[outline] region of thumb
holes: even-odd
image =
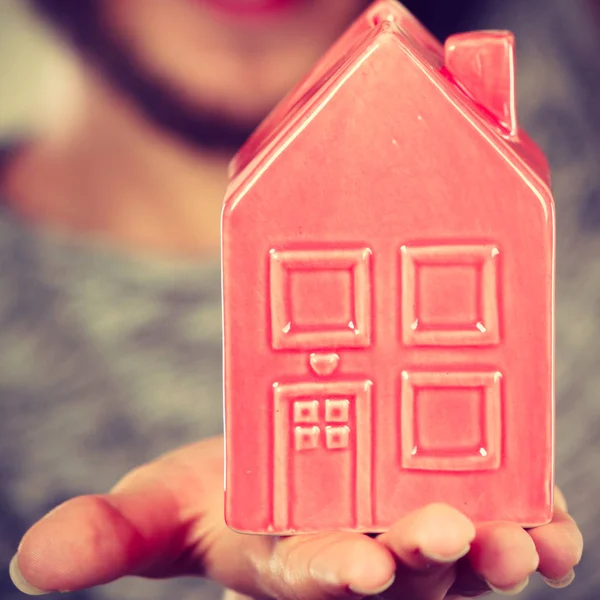
[[[153,577],[169,577],[179,575],[203,574],[202,557],[195,553],[210,502],[209,490],[216,489],[222,478],[222,439],[216,438],[186,447],[140,467],[126,475],[109,494],[77,497],[59,506],[31,527],[22,540],[10,568],[12,578],[16,586],[26,593],[34,594],[43,591],[72,591],[104,584],[129,575]]]
[[[177,554],[181,549],[180,539],[181,529],[174,521],[175,508],[167,495],[155,490],[147,503],[141,498],[120,493],[107,495],[79,497],[62,504],[37,523],[26,533],[10,566],[11,577],[17,587],[26,593],[37,594],[43,591],[73,591],[110,582],[126,575],[134,575],[152,571],[153,567],[166,570],[172,568]]]

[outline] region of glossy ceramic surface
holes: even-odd
[[[226,520],[234,530],[282,534],[337,529],[380,532],[405,513],[431,502],[449,502],[476,521],[507,520],[530,526],[548,522],[552,512],[554,414],[553,410],[554,216],[547,164],[541,152],[518,127],[515,105],[514,39],[506,32],[482,32],[453,36],[442,47],[399,3],[384,0],[373,4],[290,95],[269,116],[231,164],[231,181],[223,212],[223,265],[226,451]]]

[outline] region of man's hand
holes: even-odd
[[[223,519],[223,443],[220,437],[189,446],[131,472],[107,495],[75,498],[57,508],[27,531],[10,569],[16,585],[28,593],[47,591],[72,591],[113,581],[127,575],[160,578],[182,575],[206,576],[239,593],[256,598],[298,599],[317,600],[378,595],[405,600],[439,600],[461,595],[474,596],[491,588],[511,592],[523,589],[529,576],[537,570],[553,585],[563,586],[572,580],[572,569],[580,560],[583,544],[579,530],[567,513],[561,494],[557,494],[555,518],[551,524],[529,531],[508,523],[489,523],[476,528],[462,513],[443,505],[430,505],[399,520],[386,533],[374,538],[365,535],[339,532],[281,538],[236,534],[227,528]]]

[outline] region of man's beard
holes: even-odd
[[[169,84],[152,75],[136,64],[130,53],[106,36],[101,49],[95,56],[95,62],[113,86],[131,100],[145,117],[163,130],[187,144],[199,148],[234,153],[246,140],[260,122],[250,122],[244,123],[207,109],[192,107],[171,91]]]
[[[203,149],[223,151],[233,153],[243,144],[259,122],[244,124],[221,114],[205,109],[193,108],[180,99],[170,89],[169,84],[152,75],[136,64],[130,53],[106,36],[101,46],[95,54],[94,60],[113,86],[131,100],[144,116],[147,119],[169,134],[178,138],[186,144]]]
[[[168,84],[152,74],[138,63],[133,53],[119,40],[112,36],[110,30],[103,24],[101,4],[98,0],[70,0],[66,3],[62,0],[33,0],[35,7],[47,16],[66,33],[83,56],[93,66],[108,80],[109,84],[132,102],[147,120],[188,145],[204,149],[221,151],[232,154],[243,144],[259,123],[255,122],[240,122],[231,117],[210,110],[193,107],[177,97]]]

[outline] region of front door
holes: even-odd
[[[298,360],[305,364],[305,377],[289,382],[283,372],[273,389],[274,462],[273,469],[273,526],[277,531],[316,530],[324,528],[369,530],[372,525],[371,489],[372,485],[372,380],[363,373],[341,372],[343,368],[340,350],[360,351],[371,347],[371,322],[372,287],[369,248],[358,249],[304,250],[272,252],[270,261],[272,348],[287,353],[297,372]]]
[[[297,528],[318,530],[323,528],[348,529],[367,529],[372,522],[371,483],[372,428],[371,423],[371,381],[337,381],[277,385],[274,392],[275,405],[274,468],[274,525],[277,530],[293,530]]]

